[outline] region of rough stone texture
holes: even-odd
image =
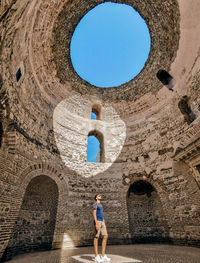
[[[137,195],[132,192],[130,194],[127,198],[128,198],[127,203],[129,218],[129,227],[133,242],[140,242],[144,243],[153,242],[160,242],[169,241],[169,228],[161,203],[157,194],[154,190],[150,196],[144,195]]]
[[[10,241],[6,249],[7,253],[14,254],[20,251],[23,253],[28,251],[35,250],[50,249],[52,244],[57,210],[58,195],[58,191],[57,186],[54,181],[47,176],[42,175],[36,177],[31,181],[27,187],[19,213],[18,217],[13,229],[13,233],[10,239]]]
[[[119,116],[110,105],[104,105],[101,110],[101,120],[91,120],[90,118],[92,106],[88,109],[87,118],[81,116],[77,116],[77,108],[83,114],[84,111],[77,104],[76,110],[69,107],[70,103],[67,99],[60,102],[55,108],[53,118],[53,123],[54,133],[59,153],[63,161],[67,166],[81,175],[88,177],[93,176],[108,169],[117,158],[121,151],[126,137],[126,126]],[[101,134],[103,138],[100,141],[102,145],[103,159],[101,163],[91,163],[87,162],[87,139],[90,132],[92,131]],[[105,113],[109,112],[109,114]]]
[[[200,246],[200,197],[199,178],[196,167],[200,162],[200,151],[196,142],[200,136],[200,70],[200,41],[199,28],[200,4],[197,0],[162,1],[158,0],[146,1],[118,1],[130,4],[137,9],[146,21],[150,30],[152,45],[150,55],[142,72],[134,79],[128,83],[116,88],[104,89],[95,88],[78,77],[71,66],[69,55],[69,45],[73,30],[83,15],[91,8],[102,1],[71,1],[43,0],[33,1],[18,0],[14,1],[1,1],[0,26],[0,76],[0,119],[3,129],[0,152],[0,257],[4,254],[6,259],[16,252],[13,242],[17,242],[13,236],[16,232],[15,223],[23,214],[21,210],[28,188],[38,176],[48,176],[58,187],[58,202],[55,206],[56,218],[51,247],[56,248],[91,244],[93,236],[91,209],[95,193],[101,191],[110,244],[121,244],[136,242],[135,233],[139,234],[139,228],[132,231],[130,227],[135,219],[129,216],[130,209],[134,206],[136,215],[141,214],[144,218],[140,240],[147,240],[147,233],[155,232],[156,215],[160,214],[160,222],[163,232],[157,232],[157,240],[168,241],[176,244]],[[88,132],[98,128],[105,138],[105,147],[106,163],[98,164],[99,170],[96,174],[96,164],[85,164],[86,148],[85,142]],[[140,180],[150,183],[156,191],[149,200],[144,195],[127,201],[127,194],[130,186]],[[189,99],[190,108],[197,118],[188,125],[178,107],[179,100],[186,95]],[[169,71],[175,82],[173,92],[169,91],[156,77],[157,70],[162,69]],[[55,116],[58,105],[62,105],[63,109],[67,114],[61,116],[65,125],[65,131],[57,129]],[[99,104],[102,110],[101,119],[93,122],[89,119],[94,104]],[[58,140],[59,136],[65,143],[67,162],[63,159],[63,153]],[[145,229],[147,213],[144,207],[148,207],[151,220],[148,222],[149,232]],[[79,158],[77,162],[70,163],[70,153]],[[19,67],[23,75],[17,82],[16,75]],[[188,156],[181,158],[185,150]],[[36,232],[41,230],[37,225]],[[141,209],[136,207],[141,204]],[[149,237],[149,242],[154,241]]]
[[[153,93],[162,87],[157,79],[156,81],[156,74],[159,69],[162,68],[168,69],[170,64],[174,59],[178,47],[179,33],[179,9],[176,1],[141,1],[124,0],[122,1],[111,1],[118,3],[124,3],[134,7],[142,16],[145,20],[149,28],[151,37],[151,48],[149,57],[145,67],[138,76],[128,83],[124,84],[117,88],[103,89],[95,87],[84,81],[77,75],[73,68],[70,58],[70,43],[72,35],[76,26],[82,17],[92,8],[106,0],[95,0],[91,1],[84,0],[80,1],[74,1],[70,6],[68,2],[62,6],[62,10],[59,14],[53,30],[54,34],[52,42],[52,60],[54,61],[56,74],[62,83],[71,82],[72,88],[83,94],[92,93],[97,93],[104,101],[123,100],[135,100],[146,93],[150,91]],[[70,16],[65,16],[67,12]],[[157,85],[152,85],[155,81]],[[62,44],[66,42],[66,46]]]

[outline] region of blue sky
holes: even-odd
[[[128,5],[109,2],[106,2],[97,6],[88,12],[81,20],[75,30],[72,39],[70,49],[72,63],[77,73],[84,79],[95,86],[108,88],[109,87],[118,86],[134,78],[142,69],[148,57],[150,49],[150,37],[148,28],[142,17],[132,7]]]
[[[90,136],[88,137],[87,146],[87,161],[90,162],[94,162],[96,159],[96,157],[98,153],[100,148],[100,144],[98,140],[95,136]],[[91,115],[91,119],[96,120],[96,113],[95,115],[92,111]]]
[[[99,150],[100,144],[98,140],[95,136],[89,136],[88,139],[87,155],[87,161],[90,162],[95,162],[97,154],[98,154]]]

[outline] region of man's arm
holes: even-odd
[[[98,231],[99,228],[97,223],[96,210],[94,208],[93,212],[93,216],[96,230]]]

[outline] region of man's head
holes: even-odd
[[[101,200],[101,195],[100,194],[96,194],[95,197],[96,202],[97,200]]]

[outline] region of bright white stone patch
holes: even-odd
[[[70,108],[70,107],[74,106],[69,103],[68,99],[64,99],[66,100],[61,101],[54,110],[53,119],[53,125],[55,140],[62,159],[65,165],[69,168],[75,171],[79,174],[83,176],[88,177],[96,175],[103,172],[110,167],[119,155],[123,147],[126,136],[126,126],[119,116],[110,104],[102,106],[102,113],[104,113],[104,119],[100,120],[91,120],[90,117],[91,113],[88,113],[88,118],[82,117]],[[105,163],[93,163],[87,162],[87,140],[89,132],[94,131],[92,130],[96,130],[102,133],[104,137],[104,141]],[[77,108],[77,104],[73,107]]]
[[[117,255],[110,255],[109,253],[108,257],[112,259],[111,260],[110,262],[115,263],[141,263],[142,261],[136,259],[124,257]],[[84,255],[72,256],[72,258],[74,263],[89,263],[94,262],[94,255],[88,254],[82,254]]]

